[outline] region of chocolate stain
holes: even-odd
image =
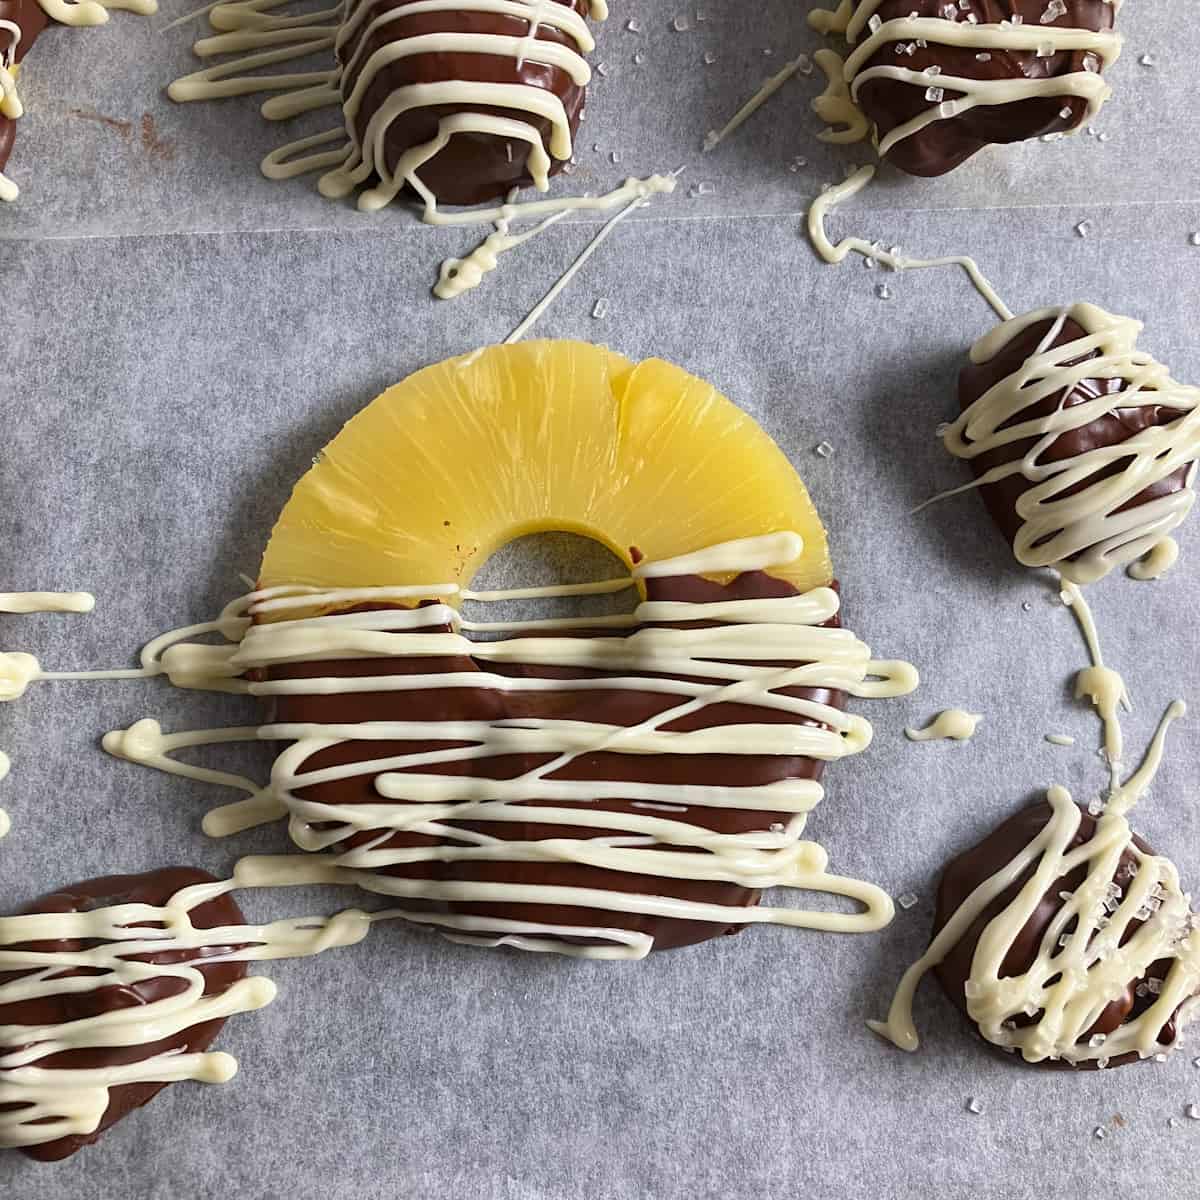
[[[159,161],[173,161],[177,148],[173,142],[159,136],[153,116],[147,112],[142,115],[140,122],[140,145],[147,155]],[[113,130],[125,141],[130,141],[134,134],[134,122],[113,117],[88,109],[74,108],[69,111],[73,117],[101,124]]]
[[[150,156],[162,161],[170,161],[174,159],[176,151],[174,143],[158,136],[153,116],[147,111],[141,118],[141,143],[143,148]]]
[[[118,119],[91,110],[75,108],[70,110],[71,115],[80,119],[91,121],[105,125],[115,130],[122,138],[127,140],[132,134],[132,122]]]

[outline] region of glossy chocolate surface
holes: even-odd
[[[71,913],[130,903],[163,906],[180,890],[194,884],[213,882],[213,876],[194,868],[172,867],[138,875],[106,877],[64,887],[29,904],[22,913]],[[142,981],[0,1005],[0,1024],[47,1026],[90,1018],[106,1012],[148,1004],[185,990],[181,979],[163,976]],[[226,1022],[222,1019],[205,1022],[153,1043],[108,1048],[68,1050],[43,1058],[37,1065],[42,1068],[91,1070],[138,1062],[167,1052],[194,1053],[207,1049]],[[149,1101],[168,1084],[151,1082],[112,1087],[107,1109],[96,1131],[88,1135],[74,1135],[22,1150],[28,1156],[43,1161],[58,1161],[95,1142],[106,1129]],[[228,947],[204,947],[130,956],[133,961],[167,964],[196,962],[205,979],[205,995],[219,995],[247,974],[245,962],[204,963],[203,959],[227,952]],[[194,908],[190,917],[197,929],[243,924],[242,914],[231,896],[225,895]],[[37,942],[9,948],[54,953],[74,953],[93,944],[74,939]],[[0,984],[19,978],[30,972],[0,972]],[[63,979],[79,974],[82,970],[63,970]]]
[[[502,693],[492,689],[453,688],[393,692],[275,697],[274,719],[285,722],[492,720],[525,716],[560,717],[620,725],[643,721],[678,703],[678,697],[627,689]],[[397,865],[384,870],[401,877],[599,888],[630,893],[644,892],[727,906],[756,904],[761,893],[731,883],[669,879],[572,863],[482,862],[478,860]],[[786,779],[820,779],[824,763],[807,757],[720,755],[640,755],[606,752],[581,755],[550,778],[581,780],[625,780],[666,784],[760,785]],[[614,927],[652,935],[655,949],[679,947],[740,930],[741,926],[570,907],[554,908],[533,904],[404,902],[407,907],[572,926]],[[353,660],[300,664],[273,669],[272,676],[294,678],[489,670],[517,676],[596,678],[615,672],[483,663],[464,657]],[[795,595],[793,587],[762,572],[746,572],[724,586],[694,576],[647,580],[649,599],[697,602]],[[463,744],[431,740],[418,742],[349,741],[313,755],[304,765],[305,770]],[[674,819],[727,834],[766,830],[781,818],[777,812],[689,807]],[[736,722],[795,722],[793,715],[736,703],[714,704],[663,728],[684,732]],[[581,839],[615,834],[620,831],[545,824],[446,822],[514,841],[559,837]],[[507,755],[418,769],[502,779],[516,777],[551,759],[551,755]],[[333,805],[382,803],[370,773],[297,790],[297,796]],[[792,688],[785,693],[844,708],[845,694],[822,689]],[[396,833],[383,845],[396,848],[439,844],[429,835]],[[630,802],[604,799],[587,803],[588,811],[633,812]],[[341,842],[345,849],[376,838],[381,831],[368,829]],[[529,803],[565,805],[563,801]]]

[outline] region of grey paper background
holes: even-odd
[[[943,862],[1052,781],[1085,798],[1103,784],[1096,720],[1070,698],[1069,679],[1085,658],[1074,624],[1040,580],[1017,569],[972,495],[910,517],[912,504],[963,477],[932,436],[950,412],[963,348],[990,323],[989,311],[955,272],[895,275],[817,263],[799,231],[806,196],[865,153],[821,149],[807,105],[817,80],[798,78],[716,155],[697,161],[696,146],[792,48],[814,47],[799,4],[705,0],[705,31],[667,28],[680,6],[616,1],[597,56],[614,67],[598,88],[580,144],[622,155],[578,187],[687,162],[716,192],[661,201],[615,235],[541,323],[541,335],[605,340],[633,357],[659,354],[711,379],[764,424],[802,471],[830,530],[849,623],[881,654],[918,663],[924,686],[911,699],[859,705],[877,727],[870,751],[827,772],[828,796],[809,824],[839,869],[921,897],[882,934],[854,939],[766,928],[634,964],[596,964],[459,948],[402,928],[381,928],[367,945],[267,970],[282,987],[273,1007],[229,1023],[219,1043],[243,1063],[228,1087],[175,1086],[88,1151],[55,1168],[3,1156],[0,1189],[19,1200],[74,1200],[90,1196],[500,1200],[833,1196],[1043,1198],[1195,1194],[1200,1125],[1182,1114],[1200,1096],[1199,1043],[1162,1064],[1080,1076],[1023,1069],[981,1051],[932,984],[918,999],[922,1052],[906,1057],[864,1030],[927,935],[934,879]],[[470,298],[437,305],[427,295],[438,260],[473,243],[471,233],[428,231],[398,208],[371,218],[316,198],[307,180],[267,185],[256,162],[276,138],[249,100],[174,108],[157,91],[188,60],[186,30],[154,34],[171,12],[147,22],[119,13],[105,30],[51,32],[31,56],[14,174],[24,200],[1,211],[0,588],[91,588],[100,600],[93,616],[0,616],[0,647],[37,653],[47,667],[125,665],[148,636],[210,615],[239,591],[294,480],[341,423],[388,384],[428,362],[504,337],[588,240],[590,222],[565,223],[528,245]],[[972,251],[1014,309],[1083,297],[1148,320],[1145,345],[1185,379],[1200,380],[1200,250],[1187,244],[1200,219],[1193,161],[1196,28],[1189,4],[1128,4],[1120,19],[1130,41],[1100,125],[1114,135],[993,153],[937,184],[888,178],[832,224],[918,252]],[[280,829],[214,844],[199,831],[201,814],[225,795],[106,758],[99,736],[148,714],[177,729],[254,721],[251,703],[144,683],[42,685],[0,711],[0,743],[14,762],[0,795],[15,824],[0,848],[0,911],[65,881],[186,861],[225,871],[240,853],[282,848]],[[1126,738],[1140,749],[1170,698],[1195,696],[1200,537],[1184,529],[1182,561],[1165,580],[1145,586],[1115,576],[1092,591],[1107,658],[1126,673],[1135,703]],[[1194,882],[1200,878],[1199,723],[1178,724],[1168,760],[1136,824]],[[953,704],[986,714],[974,742],[912,746],[900,731]],[[244,897],[252,918],[330,909],[354,898],[282,892]],[[136,125],[130,140],[64,113],[83,105]],[[141,153],[141,113],[176,147],[171,160]],[[261,749],[198,757],[265,773]],[[629,15],[641,20],[647,64],[633,72]],[[1071,750],[1045,744],[1047,731],[1075,734]],[[589,317],[598,296],[610,301],[606,320]]]

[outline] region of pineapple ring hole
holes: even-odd
[[[488,557],[468,584],[472,591],[496,591],[514,588],[539,587],[592,583],[630,577],[631,587],[621,591],[592,595],[498,600],[485,602],[467,600],[463,604],[464,614],[479,621],[519,621],[550,617],[590,617],[632,613],[641,599],[639,588],[633,585],[627,565],[601,542],[584,534],[555,531],[521,535],[507,542]],[[489,640],[502,634],[472,630],[471,640]]]

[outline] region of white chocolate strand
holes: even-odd
[[[95,597],[88,592],[48,592],[30,591],[26,592],[0,592],[0,613],[23,614],[45,612],[89,614],[95,608]]]
[[[719,130],[712,130],[706,135],[703,145],[703,152],[708,153],[739,128],[789,80],[796,74],[806,69],[811,70],[811,59],[806,53],[802,53],[790,61],[778,72],[766,79],[762,85],[733,115]]]
[[[937,499],[1020,475],[1032,485],[1016,500],[1016,511],[1022,522],[1014,541],[1014,555],[1026,566],[1053,566],[1069,581],[1085,585],[1148,553],[1185,519],[1196,498],[1191,486],[1200,449],[1200,389],[1175,382],[1164,365],[1135,347],[1142,324],[1084,303],[1041,309],[1004,321],[978,340],[970,351],[973,364],[988,363],[1027,328],[1046,321],[1051,326],[1037,349],[1018,368],[991,387],[943,431],[943,441],[949,453],[968,461],[1023,440],[1034,439],[1034,446],[1014,461],[996,466],[972,482],[932,498]],[[1166,424],[1147,427],[1119,444],[1099,446],[1070,457],[1052,459],[1044,456],[1059,436],[1122,410],[1161,406],[1179,415]],[[1065,396],[1087,379],[1118,380],[1125,386],[1041,416],[1025,415],[1060,391]],[[1132,507],[1125,507],[1135,496],[1187,466],[1186,487]],[[1054,346],[1068,318],[1083,328],[1082,336]],[[1114,475],[1107,472],[1114,464],[1122,465]]]
[[[930,724],[923,728],[905,728],[905,736],[912,741],[949,740],[967,740],[972,737],[983,718],[981,714],[970,713],[960,709],[953,708],[941,711]]]
[[[1087,104],[1083,117],[1072,125],[1072,132],[1095,117],[1112,92],[1099,73],[1118,59],[1123,39],[1111,30],[1099,31],[1047,23],[1025,25],[1018,22],[983,23],[957,19],[964,14],[951,3],[937,17],[922,17],[915,13],[881,22],[875,14],[883,0],[842,0],[835,11],[818,9],[809,14],[810,25],[822,32],[843,34],[850,47],[837,81],[829,69],[830,87],[817,110],[823,118],[848,124],[859,140],[867,135],[871,124],[865,117],[853,121],[845,112],[844,105],[856,105],[863,84],[879,79],[903,83],[925,94],[927,107],[880,138],[877,149],[881,157],[900,142],[938,121],[951,119],[980,106],[991,107],[1045,97],[1082,98]],[[881,50],[926,44],[971,49],[984,54],[1015,52],[1047,57],[1061,52],[1082,52],[1083,69],[1044,78],[1021,77],[992,79],[917,71],[890,60],[869,65]],[[846,130],[825,140],[851,140]]]
[[[860,168],[842,183],[832,186],[815,198],[808,211],[807,226],[810,239],[818,254],[829,264],[841,263],[852,251],[898,270],[959,266],[965,271],[978,292],[1004,321],[1011,320],[1012,314],[972,258],[965,256],[947,256],[931,259],[914,259],[884,251],[857,237],[847,237],[835,245],[830,240],[825,229],[825,221],[830,211],[843,201],[854,197],[874,178],[875,167],[868,165]]]

